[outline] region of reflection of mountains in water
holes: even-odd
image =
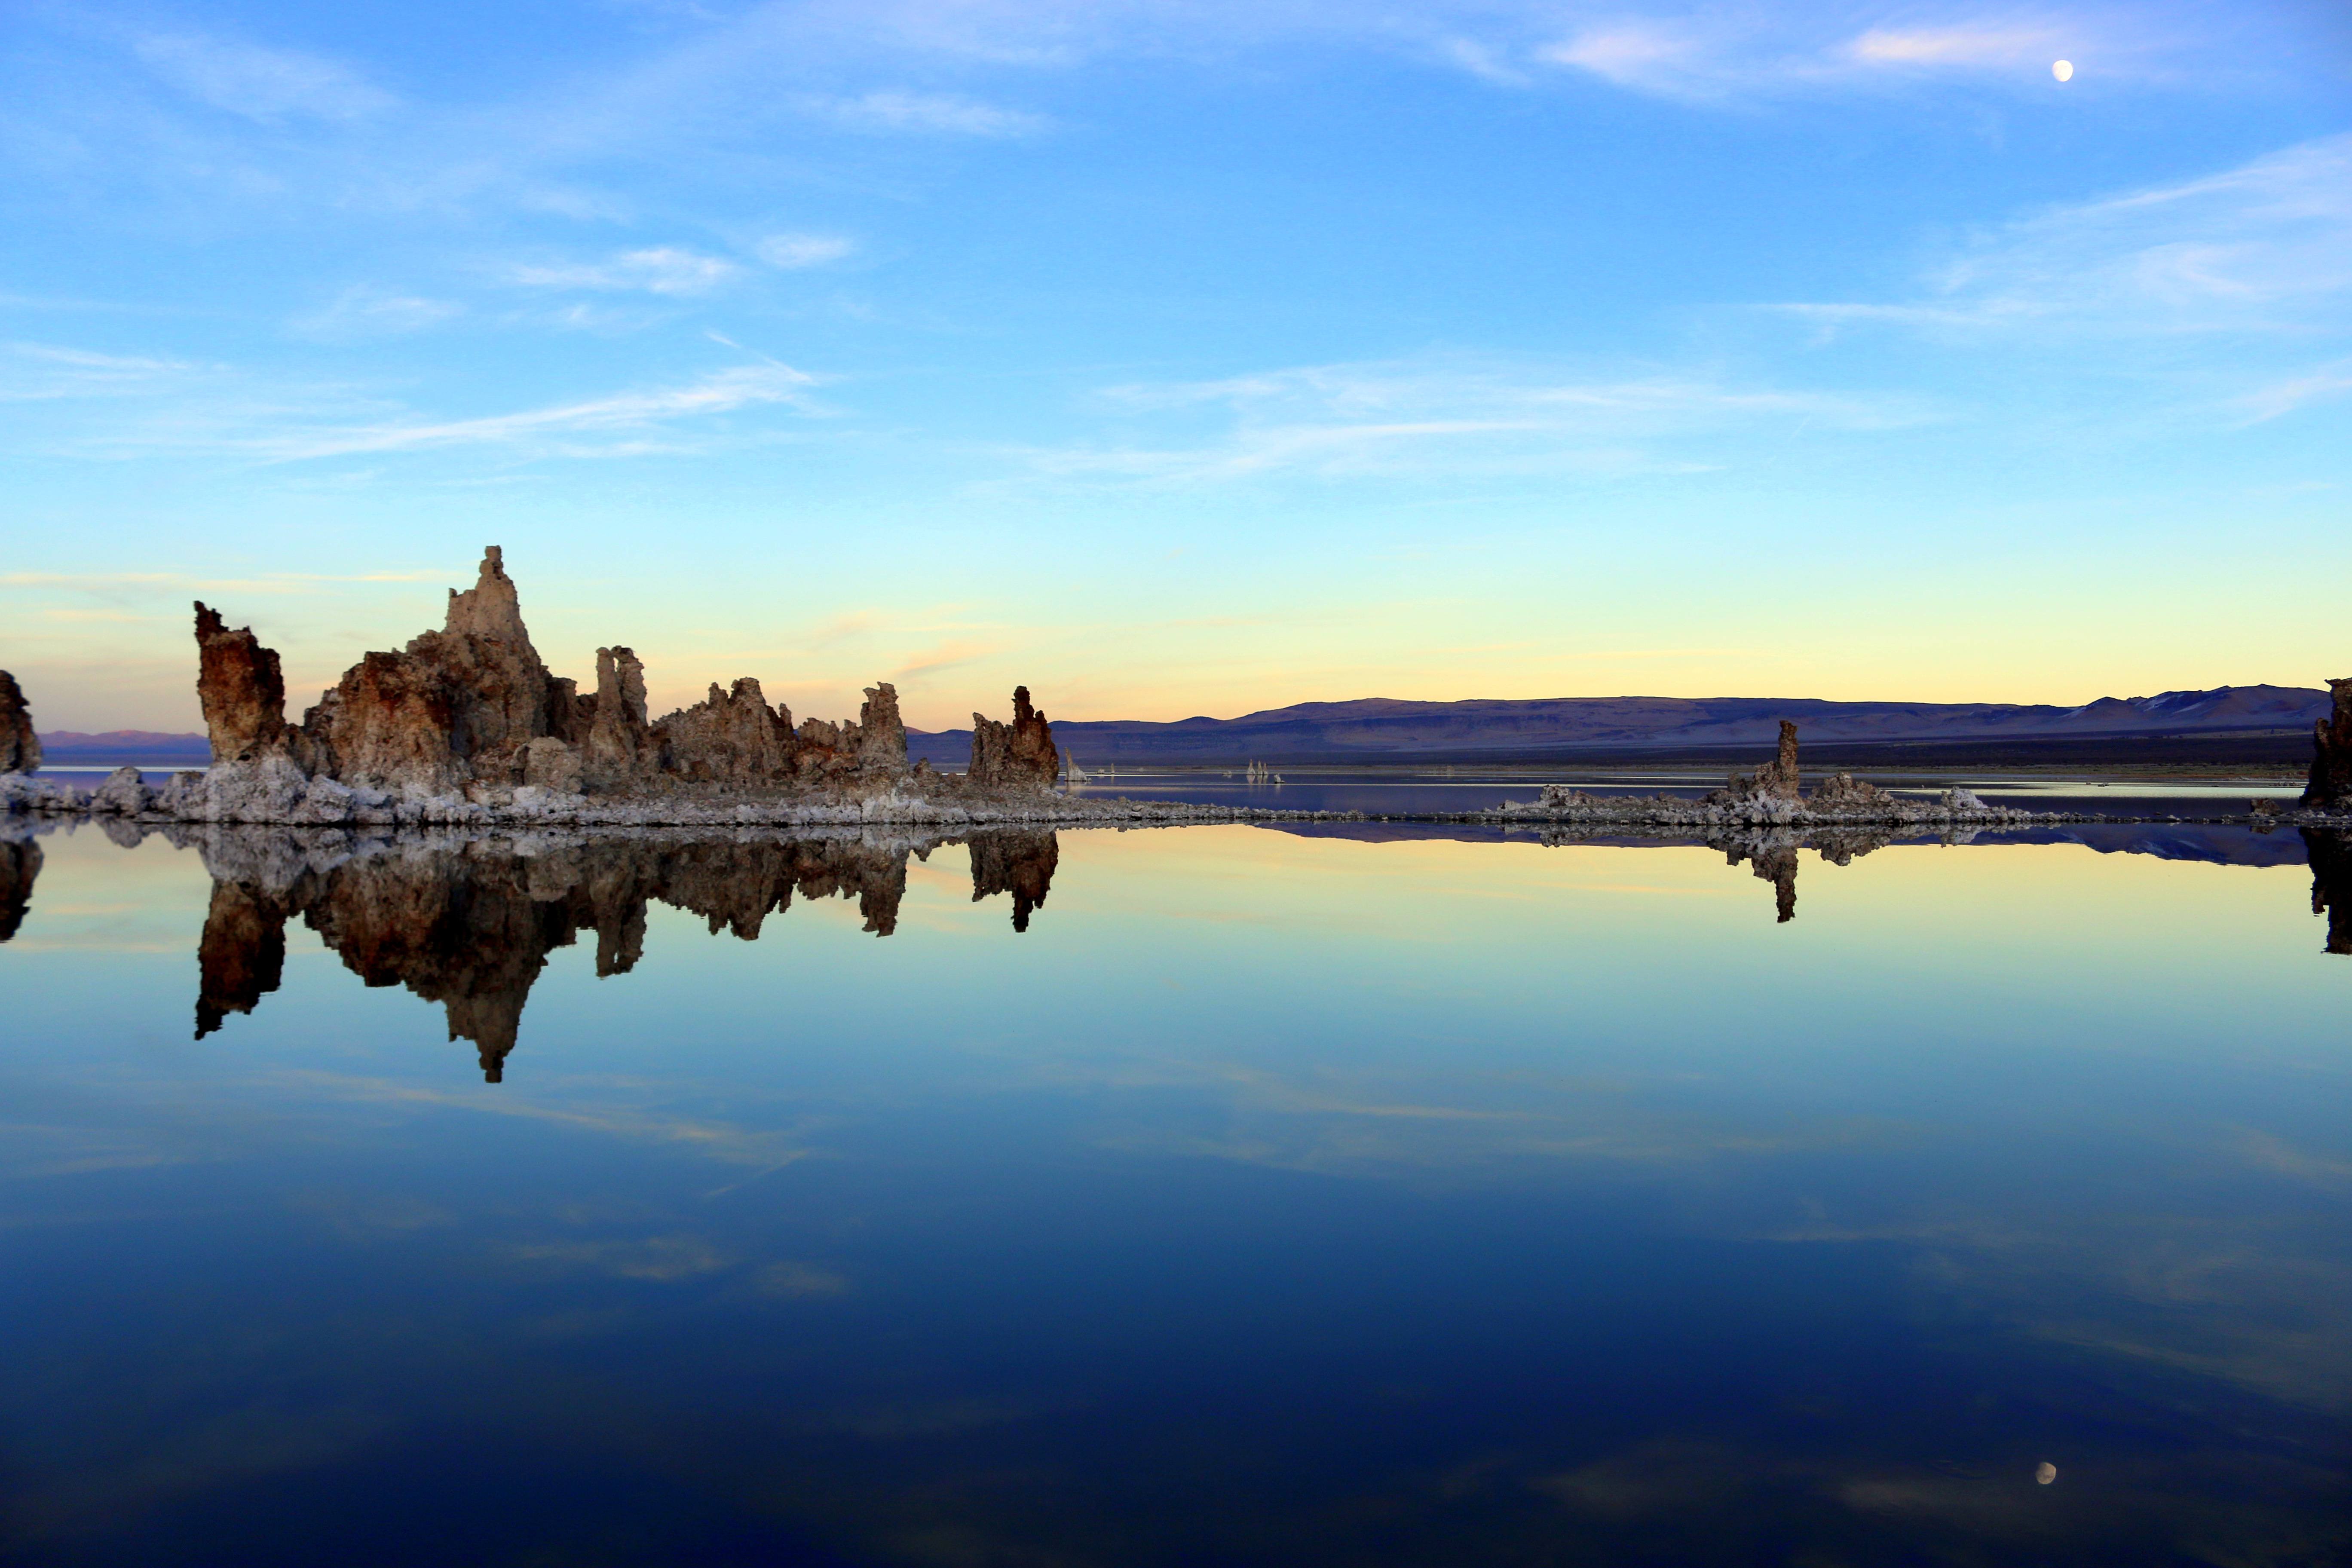
[[[594,932],[599,976],[627,973],[642,956],[648,903],[658,900],[706,917],[711,930],[754,941],[768,916],[789,909],[793,897],[856,899],[868,932],[891,935],[907,885],[907,862],[948,841],[969,845],[975,900],[1010,892],[1016,932],[1045,900],[1058,855],[1053,832],[987,831],[957,839],[844,835],[714,840],[602,837],[555,845],[503,840],[391,842],[356,855],[281,833],[205,834],[197,840],[215,883],[201,943],[197,1038],[219,1028],[229,1013],[247,1013],[281,981],[288,921],[298,916],[369,985],[398,984],[446,1007],[451,1038],[475,1042],[487,1079],[499,1082],[530,991],[551,952]]]

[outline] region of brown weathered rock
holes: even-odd
[[[28,910],[33,887],[43,864],[43,855],[38,844],[27,840],[20,842],[0,842],[0,942],[6,942],[16,935]]]
[[[1061,771],[1061,761],[1045,715],[1033,708],[1028,689],[1024,685],[1013,692],[1014,720],[1009,726],[974,713],[972,752],[969,776],[974,784],[990,789],[1045,793],[1052,791]]]
[[[201,602],[195,602],[195,636],[199,650],[198,692],[215,763],[252,761],[288,750],[289,728],[285,717],[285,689],[278,653],[261,645],[250,628],[228,629],[218,614]]]
[[[688,780],[725,784],[743,787],[769,787],[791,778],[799,744],[787,710],[768,708],[758,680],[742,677],[725,693],[714,682],[705,701],[666,716],[654,726],[663,769]]]
[[[444,795],[460,786],[471,772],[450,749],[454,715],[446,682],[434,666],[407,653],[371,652],[305,715],[303,730],[328,774],[346,784]]]
[[[528,742],[521,749],[520,784],[558,794],[575,795],[582,793],[584,784],[580,750],[551,735]]]
[[[969,842],[974,902],[1004,891],[1012,894],[1013,903],[1013,926],[1016,932],[1026,932],[1032,912],[1045,902],[1058,858],[1058,837],[1054,832],[992,831],[975,834]]]
[[[514,585],[505,574],[499,547],[488,546],[475,588],[450,593],[444,629],[415,637],[403,651],[369,653],[304,720],[303,733],[312,743],[313,758],[342,783],[434,794],[449,793],[474,780],[500,784],[520,782],[522,747],[539,737],[578,728],[575,689],[551,677],[529,639]]]
[[[31,773],[41,767],[42,749],[26,700],[16,679],[8,672],[0,669],[0,773],[17,772]]]
[[[2329,811],[2352,809],[2352,679],[2330,679],[2334,700],[2332,717],[2317,721],[2315,739],[2315,755],[2302,804],[2305,808]]]

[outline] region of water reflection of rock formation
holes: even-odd
[[[16,934],[29,905],[33,886],[44,860],[38,845],[27,839],[16,842],[0,842],[0,942],[8,941]]]
[[[230,1013],[247,1013],[281,982],[288,921],[299,917],[369,986],[400,985],[446,1007],[450,1038],[473,1041],[487,1079],[496,1083],[516,1042],[526,999],[551,952],[594,932],[598,976],[625,973],[642,958],[648,904],[658,900],[705,917],[711,930],[754,941],[769,915],[789,910],[793,897],[855,899],[866,931],[884,937],[895,931],[911,855],[924,858],[942,839],[839,837],[743,841],[598,839],[529,854],[489,841],[393,848],[316,869],[291,837],[218,834],[203,845],[215,884],[201,944],[197,1037],[217,1030]],[[975,900],[1010,892],[1016,931],[1045,900],[1059,848],[1052,832],[982,832],[968,837]]]
[[[1727,864],[1736,867],[1744,861],[1752,864],[1754,876],[1775,884],[1778,923],[1794,920],[1799,848],[1811,848],[1825,862],[1843,867],[1856,858],[1893,843],[1892,836],[1850,831],[1806,833],[1788,832],[1753,834],[1715,843],[1727,853]]]
[[[2326,916],[2328,925],[2325,949],[2329,953],[2352,955],[2352,835],[2306,829],[2302,831],[2313,876],[2312,907],[2315,914]]]

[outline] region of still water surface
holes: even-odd
[[[2297,839],[2059,843],[1745,850],[1234,828],[992,837],[927,849],[852,842],[408,850],[341,867],[272,841],[117,845],[92,829],[3,847],[24,908],[1,953],[0,1554],[12,1563],[2342,1563],[2352,1546],[2352,956],[2333,952]],[[2352,945],[2342,847],[2315,844],[2337,946]]]

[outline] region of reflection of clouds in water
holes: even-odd
[[[56,1484],[37,1491],[11,1488],[8,1537],[17,1543],[85,1533],[140,1513],[268,1479],[323,1468],[352,1455],[383,1434],[389,1424],[383,1413],[360,1405],[299,1406],[256,1404],[195,1421],[176,1423],[164,1411],[117,1434],[110,1453],[77,1456],[81,1463],[58,1476]]]
[[[0,1124],[0,1173],[10,1179],[70,1176],[179,1164],[205,1157],[186,1148],[165,1146],[166,1139],[152,1130],[109,1131],[82,1127],[17,1124]]]
[[[703,1236],[671,1235],[632,1238],[572,1241],[544,1241],[517,1244],[503,1248],[507,1255],[523,1262],[583,1269],[623,1279],[663,1282],[676,1281],[713,1273],[729,1267],[733,1260]]]
[[[849,1289],[847,1279],[837,1273],[804,1262],[781,1261],[761,1268],[755,1277],[755,1287],[761,1295],[786,1299],[845,1295]]]
[[[704,1120],[665,1115],[647,1108],[609,1104],[552,1105],[513,1098],[441,1089],[388,1079],[331,1073],[314,1069],[289,1069],[255,1078],[258,1086],[297,1089],[310,1100],[334,1100],[370,1105],[457,1110],[542,1121],[637,1142],[677,1145],[712,1160],[775,1169],[807,1156],[808,1151],[791,1129],[762,1129]]]

